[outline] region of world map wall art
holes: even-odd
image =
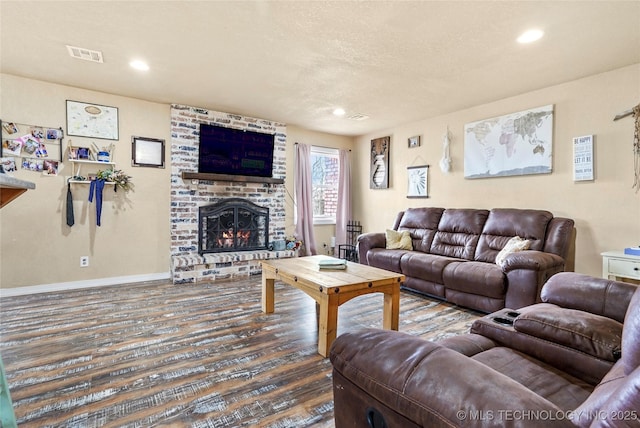
[[[553,119],[554,105],[548,105],[541,107],[466,124],[464,128],[464,177],[469,179],[508,176],[552,173],[552,153]]]

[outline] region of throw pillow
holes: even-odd
[[[386,241],[386,249],[400,249],[413,250],[411,237],[409,231],[398,232],[398,231],[387,229],[385,233]]]
[[[514,236],[516,237],[511,238],[504,247],[498,254],[495,261],[498,266],[503,267],[505,258],[509,254],[529,249],[531,242],[518,236]]]

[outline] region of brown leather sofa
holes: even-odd
[[[515,310],[505,309],[475,321],[469,334],[451,337],[435,343],[395,331],[369,329],[340,335],[331,347],[330,356],[333,367],[335,427],[547,427],[551,426],[588,427],[640,427],[640,290],[634,285],[571,273],[559,273],[551,278],[542,291],[542,303]]]
[[[385,233],[368,233],[358,236],[358,254],[361,263],[404,274],[406,278],[403,288],[432,296],[487,313],[493,312],[505,307],[520,308],[540,301],[540,289],[547,279],[558,272],[574,269],[567,263],[573,244],[574,220],[554,216],[548,211],[524,209],[450,209],[428,207],[408,209],[398,214],[393,227],[396,232],[409,231],[413,249],[386,249]],[[530,241],[530,250],[509,254],[501,267],[496,264],[496,257],[510,239],[517,236]]]

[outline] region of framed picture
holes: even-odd
[[[89,148],[85,147],[80,147],[68,146],[68,160],[91,160],[91,152]]]
[[[407,198],[428,198],[428,171],[429,165],[422,165],[424,166],[407,167],[408,185],[408,189]]]
[[[48,128],[46,131],[46,139],[50,140],[54,140],[63,138],[63,133],[62,128],[58,129]]]
[[[389,186],[389,152],[391,136],[387,136],[371,140],[371,152],[370,189],[387,189]]]
[[[115,140],[119,140],[118,129],[118,108],[67,100],[66,102],[67,116],[67,135],[102,139]]]
[[[165,166],[165,141],[160,139],[132,136],[132,166],[164,168]]]
[[[409,138],[408,141],[408,147],[410,148],[419,147],[420,145],[420,136],[418,135],[419,136],[414,136]]]

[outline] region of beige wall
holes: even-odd
[[[614,122],[615,115],[636,105],[640,100],[640,64],[441,116],[399,126],[357,138],[357,158],[354,164],[356,218],[362,221],[365,232],[382,231],[391,226],[397,212],[406,207],[430,206],[483,208],[506,207],[546,209],[557,215],[573,218],[576,223],[576,271],[601,276],[601,252],[640,244],[640,193],[632,191],[633,175],[632,143],[634,120],[630,117]],[[463,126],[467,123],[549,104],[555,104],[553,155],[553,170],[552,174],[466,180],[463,171]],[[369,190],[369,157],[370,139],[392,135],[390,189]],[[596,179],[592,182],[573,182],[572,137],[595,134],[595,163]],[[406,167],[429,164],[429,199],[406,199]],[[448,126],[453,137],[451,145],[452,171],[447,174],[441,172],[438,163],[442,156],[442,138]],[[407,137],[422,135],[422,145],[418,148],[407,149]]]
[[[133,176],[135,190],[126,195],[121,192],[114,194],[109,187],[105,193],[101,227],[95,226],[95,204],[88,202],[88,185],[73,185],[76,224],[70,228],[65,223],[66,178],[72,173],[71,163],[65,161],[58,177],[44,177],[38,174],[20,170],[12,175],[36,183],[36,189],[24,194],[0,210],[0,288],[9,288],[71,283],[108,284],[113,278],[139,280],[168,276],[170,259],[169,243],[170,187],[169,143],[170,139],[170,106],[7,75],[0,75],[0,118],[6,121],[20,122],[66,129],[65,101],[68,99],[118,107],[120,140],[116,142],[115,159],[118,168]],[[351,148],[353,138],[310,131],[289,124],[287,128],[287,163],[292,171],[287,175],[286,232],[293,234],[293,171],[295,142],[338,148]],[[166,143],[167,167],[163,169],[131,167],[131,135],[164,139]],[[315,227],[317,243],[328,242],[335,234],[335,225]],[[94,140],[98,146],[106,145],[109,141],[64,137],[64,148],[70,139],[74,145],[88,144]],[[86,255],[90,256],[90,267],[79,268],[79,258]]]
[[[365,231],[382,231],[391,225],[397,212],[407,207],[427,206],[488,208],[497,207],[538,208],[575,219],[577,228],[576,271],[597,275],[601,273],[600,252],[640,244],[640,194],[631,190],[633,165],[632,149],[633,119],[629,117],[616,122],[611,121],[616,114],[637,104],[640,98],[640,64],[442,116],[407,124],[354,139],[306,130],[292,125],[287,125],[287,165],[293,169],[294,142],[353,150],[354,219],[362,221]],[[0,74],[0,116],[3,120],[66,128],[65,100],[69,99],[119,107],[120,139],[116,144],[116,165],[134,177],[135,191],[128,194],[106,192],[101,227],[95,227],[95,205],[87,202],[88,186],[73,186],[76,225],[69,229],[65,224],[65,180],[72,171],[67,161],[59,177],[46,177],[23,171],[16,172],[15,177],[35,182],[37,186],[0,210],[0,288],[7,288],[93,280],[106,282],[115,277],[145,278],[169,274],[169,169],[131,168],[131,135],[169,139],[170,106]],[[555,104],[553,174],[468,180],[463,177],[463,127],[466,123],[548,104]],[[386,190],[369,190],[369,157],[370,139],[392,135],[390,188]],[[595,153],[596,181],[576,183],[572,180],[572,138],[590,134],[596,135]],[[406,167],[429,164],[429,199],[406,199]],[[442,155],[442,137],[448,125],[453,137],[451,146],[452,170],[448,175],[439,171],[438,162]],[[293,233],[293,174],[287,174],[286,228],[288,233]],[[315,227],[319,249],[335,235],[335,225]],[[422,135],[422,146],[408,150],[407,137]],[[90,268],[79,268],[79,257],[90,255]],[[74,145],[84,140],[71,136]]]
[[[119,107],[119,141],[115,142],[115,166],[133,176],[134,190],[125,195],[121,190],[114,194],[112,186],[105,189],[101,228],[95,225],[95,204],[87,202],[89,186],[76,184],[72,186],[76,223],[71,228],[66,225],[65,218],[66,178],[72,174],[72,165],[65,161],[58,177],[45,177],[36,173],[20,170],[13,174],[18,178],[35,182],[36,188],[25,193],[0,210],[0,285],[4,288],[84,281],[117,277],[152,278],[156,275],[169,274],[169,199],[170,169],[136,168],[131,166],[131,135],[164,139],[169,142],[170,119],[169,106],[123,97],[58,85],[7,75],[1,75],[0,89],[1,93],[0,117],[5,121],[25,123],[66,129],[66,99]],[[70,139],[74,145],[88,145],[92,140],[100,147],[109,144],[107,140],[94,140],[75,137],[64,137],[63,149]],[[90,267],[80,269],[79,258],[85,255],[90,257]],[[83,166],[83,173],[90,170]]]
[[[306,129],[290,125],[287,125],[287,157],[286,161],[289,170],[285,184],[288,194],[292,198],[288,198],[286,207],[287,225],[287,234],[293,234],[295,227],[294,222],[294,208],[293,204],[294,188],[294,168],[295,148],[294,146],[296,142],[310,145],[340,149],[352,149],[353,145],[353,138],[311,131]],[[314,232],[318,254],[328,254],[331,237],[335,235],[335,224],[331,225],[318,225],[314,227]],[[327,248],[323,248],[323,243],[327,243]]]

